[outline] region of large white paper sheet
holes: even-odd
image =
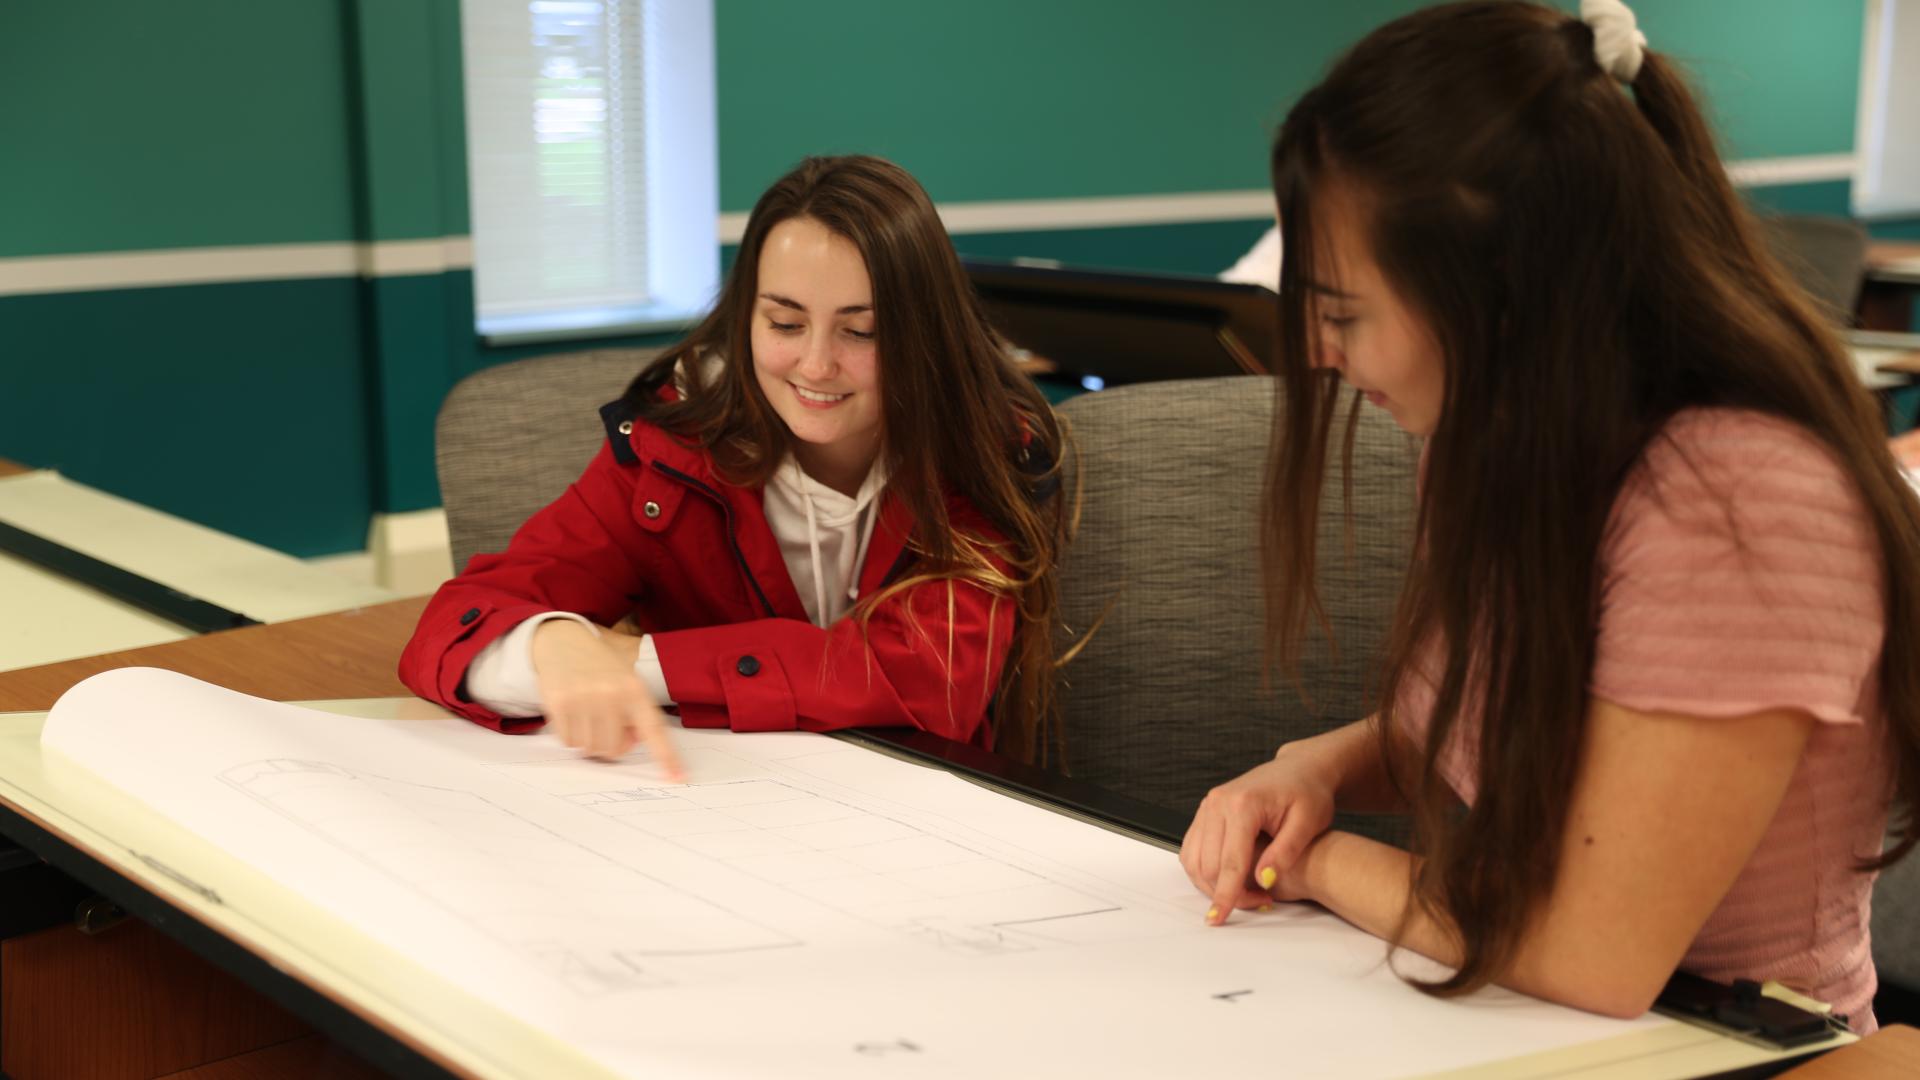
[[[584,760],[547,736],[503,737],[457,719],[371,721],[255,699],[164,671],[125,668],[89,679],[64,696],[47,720],[42,743],[305,896],[314,904],[467,993],[580,1048],[614,1075],[975,1077],[989,1075],[1177,1076],[1250,1068],[1292,1076],[1400,1076],[1438,1071],[1577,1045],[1669,1022],[1607,1020],[1497,990],[1446,1003],[1419,995],[1386,968],[1382,943],[1309,906],[1281,905],[1212,930],[1172,854],[916,765],[816,735],[678,731],[691,782],[668,785],[642,758],[611,764]],[[1410,955],[1399,966],[1433,973]]]

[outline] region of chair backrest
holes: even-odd
[[[1258,525],[1274,391],[1271,378],[1252,376],[1143,384],[1076,397],[1059,406],[1074,435],[1065,490],[1081,483],[1079,534],[1061,562],[1062,615],[1072,639],[1106,612],[1105,620],[1061,673],[1068,764],[1074,775],[1186,814],[1210,787],[1263,761],[1281,742],[1312,735],[1368,714],[1383,636],[1406,569],[1412,530],[1417,447],[1382,411],[1364,408],[1354,450],[1352,558],[1344,558],[1346,536],[1336,448],[1321,512],[1319,588],[1334,629],[1337,651],[1318,643],[1303,656],[1302,681],[1310,702],[1280,673],[1263,680]]]
[[[1881,873],[1873,889],[1871,929],[1872,950],[1881,983],[1904,990],[1916,1007],[1916,1014],[1902,1017],[1879,1016],[1881,1022],[1920,1023],[1920,979],[1920,852],[1915,852]]]
[[[458,382],[443,402],[435,428],[437,472],[448,523],[454,566],[458,571],[477,553],[503,550],[516,529],[535,512],[560,495],[579,476],[606,438],[597,409],[618,396],[633,378],[658,352],[651,349],[609,349],[525,359],[484,369]]]
[[[1839,326],[1850,326],[1864,280],[1867,260],[1868,236],[1861,224],[1848,218],[1819,215],[1793,214],[1761,217],[1760,222],[1764,236],[1773,254]]]

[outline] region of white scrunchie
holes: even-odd
[[[1594,32],[1596,59],[1603,70],[1624,84],[1631,84],[1637,76],[1643,61],[1647,38],[1638,28],[1635,14],[1620,0],[1580,0],[1580,16]]]

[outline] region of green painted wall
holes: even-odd
[[[241,244],[336,241],[352,238],[343,16],[338,0],[198,0],[165,4],[144,0],[90,0],[86,3],[0,3],[0,257]]]
[[[938,201],[965,201],[1254,188],[1265,184],[1263,145],[1290,100],[1314,81],[1335,51],[1381,22],[1422,5],[1414,0],[1342,0],[1338,3],[1246,0],[1181,4],[1087,0],[977,0],[946,4],[903,4],[888,0],[836,0],[829,17],[816,6],[803,18],[775,0],[724,1],[717,5],[722,207],[744,211],[768,183],[809,152],[869,152],[888,156],[913,171]]]
[[[234,244],[393,239],[464,233],[467,227],[457,0],[183,0],[92,0],[87,5],[0,5],[0,145],[59,151],[11,154],[0,174],[0,257]],[[1291,101],[1347,45],[1377,23],[1421,5],[1419,0],[1211,0],[1179,6],[1144,0],[977,0],[948,6],[880,0],[820,0],[801,13],[779,0],[719,0],[716,18],[722,209],[745,210],[769,181],[806,153],[864,151],[894,156],[944,202],[1244,189],[1265,183],[1263,144]],[[1862,0],[1644,0],[1640,18],[1654,45],[1687,62],[1712,104],[1733,158],[1845,152],[1852,144]],[[375,153],[407,159],[412,171],[357,178],[356,137]],[[382,208],[369,235],[356,228],[355,183]],[[355,113],[360,94],[372,94],[383,107]]]
[[[309,554],[362,548],[372,499],[366,383],[361,361],[362,324],[357,281],[334,279],[0,297],[0,334],[4,334],[4,388],[0,390],[0,456],[61,470],[77,480],[291,553]]]
[[[1633,6],[1651,47],[1681,61],[1702,93],[1729,159],[1849,153],[1853,150],[1865,0],[1642,0]],[[1561,7],[1577,11],[1577,3],[1561,3]]]
[[[457,0],[94,0],[86,4],[0,4],[0,257],[239,245],[411,239],[464,234],[468,223]],[[899,159],[943,202],[1251,189],[1264,185],[1264,143],[1292,98],[1361,33],[1420,0],[1205,0],[1178,6],[1147,0],[983,0],[939,5],[880,0],[715,0],[722,210],[744,211],[767,182],[805,153],[867,151]],[[453,380],[498,361],[572,346],[487,350],[472,335],[472,275],[459,272],[383,279],[289,282],[0,297],[0,453],[302,555],[361,547],[369,513],[434,505],[430,423]],[[1835,153],[1851,147],[1862,0],[1642,0],[1641,21],[1655,47],[1686,60],[1705,91],[1733,158]],[[1209,273],[1245,250],[1261,221],[957,236],[962,253]],[[1845,183],[1762,190],[1760,200],[1780,208],[1845,211]],[[1884,226],[1887,235],[1920,235],[1919,222]]]

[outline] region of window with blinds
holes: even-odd
[[[495,344],[636,332],[682,325],[709,305],[718,285],[718,208],[711,0],[461,0],[477,330]]]
[[[1856,172],[1851,190],[1855,215],[1867,218],[1902,217],[1920,213],[1920,0],[1870,0],[1866,5],[1856,143]]]

